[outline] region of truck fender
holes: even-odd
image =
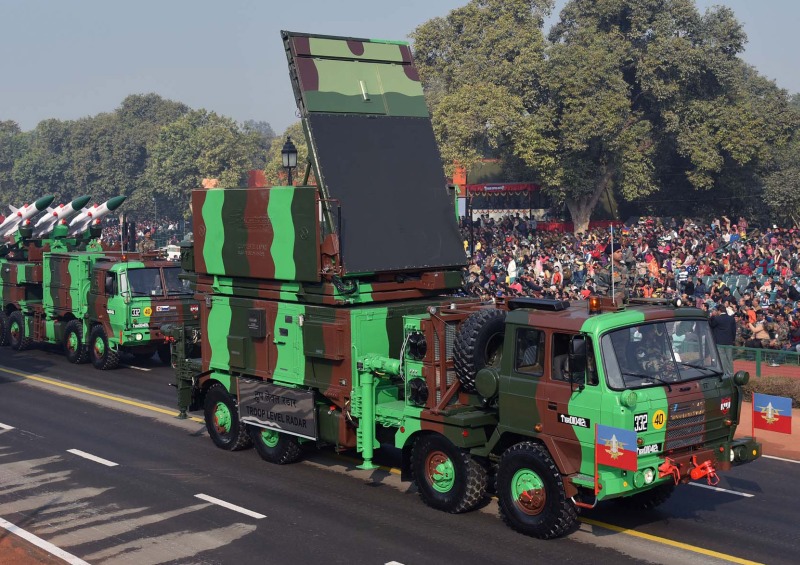
[[[578,452],[578,458],[568,456],[567,449],[574,447],[580,451],[580,445],[572,443],[565,446],[558,442],[554,441],[553,437],[545,435],[523,436],[513,433],[506,433],[495,440],[495,444],[491,451],[499,456],[507,449],[518,443],[526,441],[533,441],[541,444],[545,447],[552,458],[564,480],[564,486],[569,497],[577,494],[577,488],[566,478],[579,472],[580,458]]]

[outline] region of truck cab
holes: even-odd
[[[511,299],[496,356],[486,348],[487,363],[474,375],[475,390],[486,407],[496,411],[498,424],[487,446],[472,450],[473,455],[498,459],[498,490],[503,514],[516,529],[542,537],[543,506],[527,506],[521,490],[508,483],[516,475],[507,469],[506,456],[520,445],[537,445],[557,470],[564,495],[564,511],[573,515],[577,507],[590,507],[604,499],[623,498],[647,509],[663,501],[678,483],[701,479],[716,485],[718,472],[759,458],[762,447],[751,438],[734,439],[741,407],[741,388],[749,376],[743,372],[731,375],[724,372],[705,312],[694,308],[678,308],[664,301],[621,306],[595,296],[591,301],[572,304],[555,300]],[[633,468],[626,469],[598,463],[600,449],[616,458],[626,453],[633,456]],[[604,437],[600,427],[633,432],[634,441],[625,443],[614,436]],[[547,475],[531,467],[529,471],[544,492],[549,488]],[[457,338],[490,344],[491,328],[482,333]],[[549,529],[553,524],[544,524],[545,538]]]
[[[186,282],[178,278],[182,270],[176,263],[159,258],[143,258],[136,256],[130,256],[118,261],[99,261],[95,266],[90,297],[90,317],[97,321],[102,330],[95,330],[94,339],[88,342],[90,357],[95,365],[105,366],[108,356],[107,348],[117,354],[122,351],[128,351],[139,357],[148,358],[157,352],[164,363],[168,363],[170,358],[169,343],[160,329],[163,324],[187,322],[197,318],[199,309]]]

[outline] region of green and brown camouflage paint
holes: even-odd
[[[18,309],[24,314],[25,333],[37,342],[61,344],[64,339],[66,323],[74,319],[82,321],[83,336],[87,336],[94,325],[103,325],[110,346],[114,348],[154,349],[167,341],[160,328],[167,323],[183,323],[199,317],[199,306],[189,295],[133,297],[127,300],[117,291],[106,293],[106,276],[118,277],[134,269],[179,269],[177,264],[164,260],[142,259],[140,255],[104,251],[99,245],[89,246],[89,251],[70,251],[63,241],[53,245],[56,251],[43,251],[40,262],[22,262],[0,258],[0,291],[3,301],[3,309],[8,314]]]
[[[522,309],[509,312],[496,401],[463,391],[453,371],[452,340],[459,324],[479,308],[493,307],[441,295],[460,285],[460,273],[452,269],[465,261],[449,201],[434,188],[441,167],[420,85],[406,44],[283,33],[284,45],[319,187],[275,187],[267,189],[197,191],[194,195],[195,245],[183,258],[200,304],[201,361],[178,359],[176,375],[183,411],[192,399],[195,408],[209,386],[218,381],[237,397],[239,377],[314,392],[319,441],[366,453],[378,445],[377,436],[403,450],[405,467],[410,447],[422,433],[439,433],[474,456],[496,462],[507,448],[525,440],[545,444],[564,478],[569,497],[594,487],[595,430],[598,423],[633,430],[635,416],[645,413],[652,422],[663,412],[663,424],[640,432],[642,446],[660,445],[639,457],[640,468],[656,469],[669,457],[687,475],[692,455],[713,461],[720,471],[731,467],[729,458],[741,400],[731,378],[707,377],[675,387],[652,386],[638,391],[634,406],[606,382],[602,362],[598,366],[599,383],[581,388],[552,376],[551,337],[556,333],[589,338],[600,361],[599,339],[607,332],[648,322],[686,319],[707,323],[701,311],[660,306],[632,306],[591,316],[584,302],[557,313]],[[542,377],[535,378],[514,373],[514,330],[520,326],[542,329],[548,342]],[[614,468],[600,471],[601,498],[628,496],[654,485],[637,484],[641,472],[628,475]],[[413,180],[385,187],[373,179],[402,175],[411,163],[423,169],[417,192],[402,192]],[[429,349],[422,359],[411,359],[405,344],[411,332],[424,333]],[[420,213],[440,195],[445,205],[430,205],[436,212],[409,226],[396,220],[411,210]],[[411,382],[424,380],[427,398],[411,400]],[[341,205],[336,218],[319,208],[322,201]],[[751,441],[749,461],[758,456],[761,447]],[[372,369],[381,366],[402,367],[399,372]],[[424,148],[420,160],[409,147]],[[189,336],[191,323],[176,333]],[[656,475],[656,485],[673,479]],[[368,164],[353,161],[366,153]],[[686,413],[695,418],[687,427]]]

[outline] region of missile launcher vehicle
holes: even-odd
[[[159,328],[167,322],[180,322],[196,317],[199,309],[184,281],[179,280],[180,266],[156,254],[123,253],[118,246],[103,245],[98,239],[101,233],[100,220],[123,203],[126,197],[120,196],[98,205],[87,207],[89,196],[80,197],[65,205],[48,208],[54,197],[48,196],[12,212],[2,229],[4,235],[0,242],[0,295],[2,302],[0,313],[0,345],[23,351],[35,343],[62,344],[67,357],[73,364],[91,361],[96,369],[112,369],[118,365],[121,352],[128,351],[139,357],[152,357],[156,352],[165,364],[170,361],[169,343]],[[36,222],[32,221],[40,212],[41,216]]]
[[[197,190],[192,194],[194,242],[183,245],[180,259],[199,303],[200,320],[163,328],[172,338],[180,414],[202,409],[210,439],[224,451],[253,446],[264,460],[282,465],[299,459],[303,448],[326,445],[357,452],[363,469],[375,468],[375,451],[386,445],[400,449],[402,477],[414,480],[424,503],[452,514],[472,510],[494,491],[503,520],[515,530],[541,538],[555,538],[575,529],[579,510],[616,497],[646,509],[666,500],[676,484],[699,479],[714,483],[721,472],[759,457],[762,449],[752,438],[734,439],[747,373],[725,374],[704,312],[661,302],[625,304],[619,296],[575,303],[519,297],[501,305],[457,297],[465,255],[419,79],[407,43],[282,32],[291,80],[306,136],[316,186]]]

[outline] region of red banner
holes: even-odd
[[[466,187],[467,193],[480,194],[493,194],[519,192],[529,192],[539,190],[539,186],[532,183],[486,183],[484,184],[467,184]]]

